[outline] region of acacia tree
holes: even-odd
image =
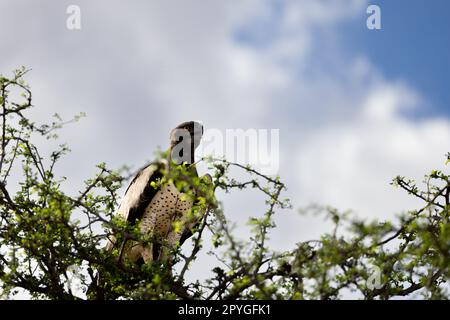
[[[278,253],[269,247],[267,240],[271,230],[275,228],[274,216],[278,211],[291,208],[289,201],[283,198],[284,184],[278,179],[264,175],[249,167],[219,159],[205,159],[213,176],[213,189],[228,192],[240,192],[244,189],[254,189],[266,197],[266,209],[258,216],[250,218],[251,236],[245,240],[239,240],[231,223],[215,198],[211,188],[204,188],[203,182],[180,167],[165,173],[166,181],[171,181],[181,190],[187,190],[186,185],[198,192],[187,195],[195,198],[197,205],[192,214],[207,209],[190,242],[185,244],[184,249],[174,248],[169,262],[147,264],[139,266],[118,259],[119,247],[109,252],[104,249],[105,241],[113,236],[119,241],[125,237],[145,243],[154,240],[114,216],[119,198],[118,191],[129,178],[129,170],[111,170],[104,164],[98,165],[98,174],[86,181],[77,194],[73,195],[63,192],[61,186],[67,178],[55,176],[55,166],[69,150],[66,145],[60,145],[48,155],[43,155],[35,142],[43,139],[49,143],[57,139],[56,132],[66,124],[57,114],[50,124],[36,124],[26,114],[32,106],[32,92],[23,79],[27,71],[23,68],[14,72],[11,77],[0,76],[1,135],[0,140],[0,293],[5,299],[22,290],[39,299],[328,299],[338,299],[348,290],[353,291],[356,298],[381,299],[419,294],[424,298],[442,299],[449,297],[448,282],[450,272],[449,175],[434,170],[426,178],[425,189],[421,190],[414,182],[403,177],[395,177],[393,184],[423,201],[423,207],[403,214],[396,222],[369,222],[357,219],[330,207],[306,208],[307,212],[320,212],[332,221],[334,227],[318,239],[298,243],[294,249]],[[213,242],[210,254],[216,258],[216,264],[211,267],[211,277],[204,281],[187,281],[186,274],[204,248],[205,240]],[[233,167],[245,173],[245,180],[233,178],[230,171]]]

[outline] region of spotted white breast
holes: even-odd
[[[188,222],[189,213],[192,208],[193,204],[192,200],[188,199],[172,184],[169,184],[156,194],[145,211],[140,226],[141,231],[157,238],[164,239],[166,243],[162,243],[162,249],[160,253],[153,249],[148,252],[152,257],[145,255],[143,260],[146,262],[152,259],[164,259],[170,249],[173,249],[177,241],[179,241],[182,233],[186,227],[190,228],[193,226]],[[173,227],[174,222],[178,220],[183,224],[183,228],[176,231]]]

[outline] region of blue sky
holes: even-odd
[[[420,93],[425,96],[430,103],[427,107],[429,113],[421,115],[440,114],[450,115],[450,1],[444,0],[433,0],[429,1],[415,0],[388,0],[386,1],[373,1],[369,3],[379,5],[382,11],[382,30],[368,31],[364,23],[365,16],[359,16],[355,19],[344,24],[342,32],[338,34],[346,44],[349,54],[355,54],[362,53],[371,59],[384,74],[389,79],[403,78]]]
[[[446,16],[450,6],[445,0],[421,1],[376,1],[381,8],[382,31],[369,31],[366,26],[368,0],[252,0],[231,2],[204,0],[133,1],[128,4],[118,1],[78,1],[82,14],[82,29],[74,32],[66,28],[66,8],[72,1],[43,1],[38,5],[28,0],[0,1],[0,72],[6,73],[23,64],[33,69],[28,79],[35,91],[36,117],[43,121],[56,112],[67,117],[84,110],[88,118],[64,131],[62,139],[70,144],[73,151],[61,172],[72,172],[75,180],[90,176],[97,162],[105,161],[114,167],[125,163],[138,167],[152,158],[156,146],[166,147],[168,130],[186,119],[201,119],[207,128],[280,128],[280,172],[290,186],[291,195],[299,207],[317,201],[345,209],[351,208],[370,217],[382,212],[387,216],[410,203],[390,189],[389,181],[398,173],[418,179],[429,170],[443,163],[443,155],[448,151],[450,132],[447,81],[449,67],[448,20]],[[371,191],[359,181],[372,181]],[[374,194],[383,201],[370,201]],[[415,117],[404,117],[405,109]],[[241,205],[240,200],[228,203]]]

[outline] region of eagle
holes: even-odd
[[[181,246],[187,239],[193,235],[193,231],[199,224],[207,210],[205,206],[193,215],[193,211],[197,196],[204,196],[199,189],[189,185],[182,190],[176,186],[176,182],[168,178],[174,170],[183,169],[192,177],[198,178],[202,185],[207,187],[212,186],[212,179],[209,173],[199,178],[195,164],[195,150],[199,146],[203,133],[203,125],[195,121],[188,121],[180,124],[170,132],[170,146],[166,158],[152,162],[140,170],[132,180],[127,189],[116,214],[132,226],[137,226],[142,234],[151,236],[151,241],[140,243],[135,240],[124,237],[122,243],[118,244],[115,238],[109,240],[105,250],[110,251],[117,247],[119,251],[118,261],[125,259],[130,262],[140,264],[154,262],[164,262],[170,260],[170,254],[177,246]]]

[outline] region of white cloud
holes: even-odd
[[[71,189],[83,178],[91,175],[94,164],[103,161],[119,166],[124,163],[139,166],[152,157],[156,145],[166,146],[169,129],[179,122],[189,119],[201,119],[207,128],[280,128],[281,175],[289,187],[289,195],[298,207],[313,202],[354,209],[366,217],[391,217],[393,213],[417,205],[407,196],[390,188],[389,181],[398,174],[420,178],[426,171],[440,166],[449,146],[450,126],[448,119],[438,118],[411,119],[404,114],[411,108],[421,109],[426,99],[405,83],[386,80],[381,71],[363,56],[349,55],[338,41],[339,24],[365,14],[366,0],[209,1],[90,1],[77,1],[82,11],[82,31],[68,31],[65,27],[65,10],[69,2],[11,0],[0,2],[1,73],[23,64],[33,67],[29,80],[35,91],[36,115],[43,120],[56,111],[66,115],[86,110],[88,118],[66,130],[62,138],[69,143],[73,151],[60,171],[72,179]],[[282,213],[277,220],[279,228],[272,238],[277,247],[291,247],[295,241],[315,236],[325,228],[321,221]],[[227,215],[243,224],[248,216],[263,212],[258,197],[239,194],[233,197],[223,196]]]
[[[397,192],[388,183],[397,175],[404,175],[421,181],[423,175],[434,169],[444,169],[444,155],[448,150],[450,138],[450,121],[441,118],[407,119],[401,112],[404,108],[419,107],[417,95],[405,86],[384,82],[369,90],[360,111],[348,121],[321,128],[311,135],[315,137],[299,148],[297,177],[300,182],[300,188],[303,199],[333,205],[343,209],[350,208],[368,218],[392,218],[394,213],[412,209],[421,202],[412,201],[411,197],[401,192]]]

